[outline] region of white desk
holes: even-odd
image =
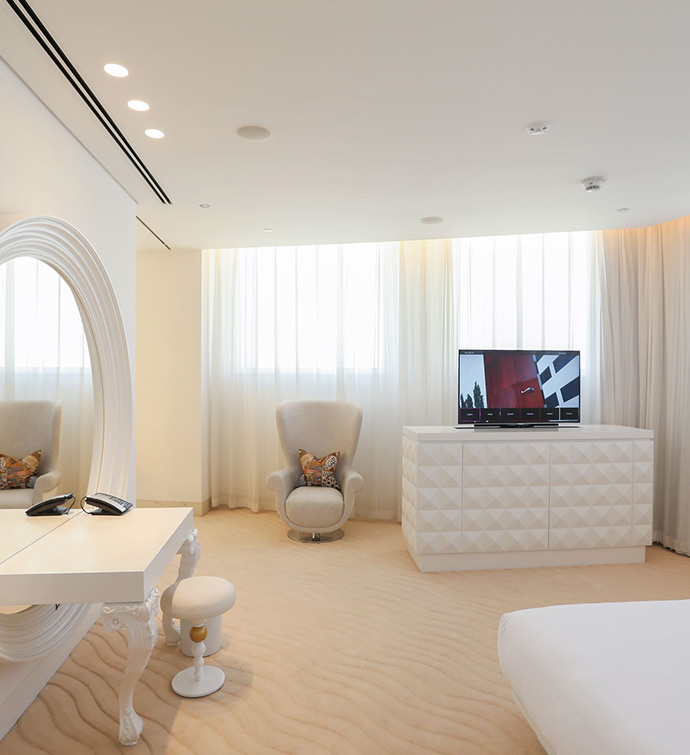
[[[179,578],[191,576],[198,560],[200,551],[191,508],[135,509],[120,517],[88,515],[80,511],[57,517],[26,517],[23,510],[0,510],[0,605],[33,604],[79,604],[104,603],[102,613],[104,626],[111,631],[126,629],[128,636],[128,660],[120,691],[120,742],[126,746],[138,743],[143,723],[132,707],[134,688],[148,661],[157,637],[156,617],[159,597],[155,585],[176,553],[181,553]]]

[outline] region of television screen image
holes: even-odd
[[[580,421],[580,351],[459,350],[459,381],[458,424],[487,424],[506,425],[571,423]]]

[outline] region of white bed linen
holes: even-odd
[[[554,606],[507,613],[500,619],[498,649],[501,668],[549,755],[688,755],[690,751],[690,600]]]

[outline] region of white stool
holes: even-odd
[[[181,621],[178,629],[173,623],[173,617],[171,612],[172,598],[181,579],[164,590],[160,598],[160,608],[162,615],[162,622],[167,646],[179,646],[182,653],[189,657],[193,657],[193,644],[189,635],[192,625],[189,621]],[[222,646],[222,615],[217,616],[206,618],[205,624],[207,631],[207,636],[205,640],[205,649],[203,655],[207,657],[216,653]]]
[[[192,625],[189,635],[192,642],[192,654],[194,658],[194,665],[176,674],[172,681],[172,687],[176,694],[186,697],[199,697],[211,694],[223,686],[225,679],[225,673],[218,667],[204,665],[205,640],[207,636],[206,621],[209,617],[219,617],[234,605],[236,598],[235,588],[230,582],[220,577],[208,576],[199,576],[180,580],[173,591],[169,611],[170,615]]]

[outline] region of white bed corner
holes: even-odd
[[[498,652],[502,671],[512,687],[518,705],[549,755],[686,755],[690,752],[690,600],[553,606],[518,611],[502,615],[499,626]]]

